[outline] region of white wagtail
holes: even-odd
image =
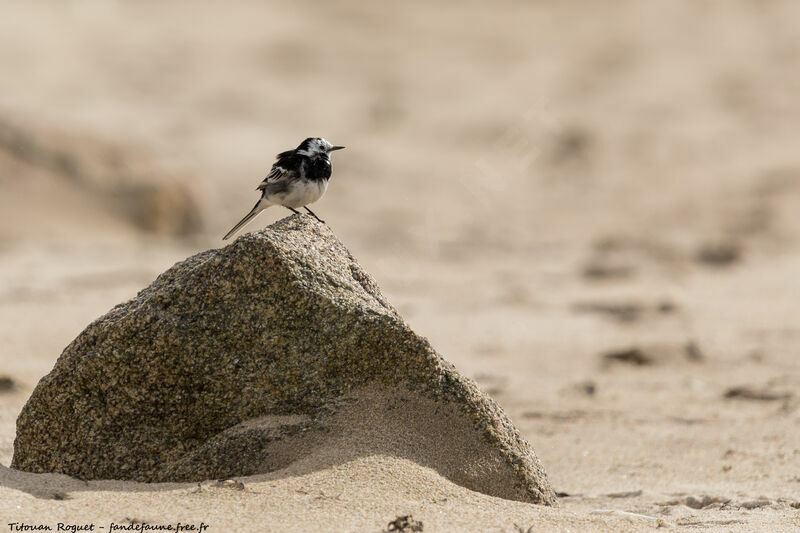
[[[250,212],[224,236],[222,240],[227,240],[252,219],[265,209],[274,205],[283,206],[298,214],[297,208],[303,207],[311,215],[319,221],[324,223],[307,205],[319,200],[326,191],[332,170],[329,152],[345,148],[341,146],[335,146],[323,138],[306,138],[296,149],[283,152],[276,156],[277,160],[266,177],[255,190],[262,190],[262,196]]]

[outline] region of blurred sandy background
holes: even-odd
[[[55,516],[76,521],[204,519],[215,530],[378,530],[397,515],[412,513],[430,530],[649,530],[660,525],[682,531],[790,531],[800,529],[800,363],[800,150],[800,2],[786,1],[452,2],[238,2],[4,1],[0,8],[0,377],[0,517],[42,523]],[[16,416],[39,378],[49,371],[60,352],[89,322],[132,295],[177,260],[213,246],[250,207],[275,154],[317,134],[348,148],[333,156],[334,176],[326,197],[314,207],[373,276],[412,326],[501,403],[537,451],[562,498],[556,510],[508,502],[469,492],[425,469],[408,466],[402,484],[373,465],[353,465],[351,472],[319,472],[309,479],[245,480],[246,490],[98,483],[83,486],[57,476],[27,477],[10,471]],[[275,207],[255,219],[251,231],[289,214]]]

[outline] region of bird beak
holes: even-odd
[[[331,151],[340,150],[346,148],[343,146],[333,146],[328,150]]]

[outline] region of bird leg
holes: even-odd
[[[306,206],[303,208],[317,220],[322,223],[325,224],[325,221],[321,219],[311,210]]]
[[[288,206],[285,206],[286,208],[291,210],[293,213],[297,214],[301,214],[300,212],[293,208]]]

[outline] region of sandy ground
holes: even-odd
[[[797,149],[800,120],[800,3],[787,1],[576,2],[426,3],[253,3],[85,1],[11,2],[0,8],[0,377],[0,431],[0,523],[50,524],[172,523],[208,524],[208,531],[379,531],[398,515],[412,514],[429,531],[589,531],[669,529],[679,531],[795,531],[800,529],[800,291],[800,154]],[[61,350],[93,319],[137,292],[166,267],[192,253],[223,244],[219,239],[250,207],[273,154],[316,134],[349,148],[334,155],[334,182],[316,208],[378,282],[409,323],[500,402],[535,448],[561,497],[556,509],[511,502],[468,491],[423,466],[399,458],[372,456],[312,471],[285,471],[224,484],[149,485],[11,472],[15,419],[38,379],[49,371]],[[261,214],[253,229],[286,215],[277,209]]]

